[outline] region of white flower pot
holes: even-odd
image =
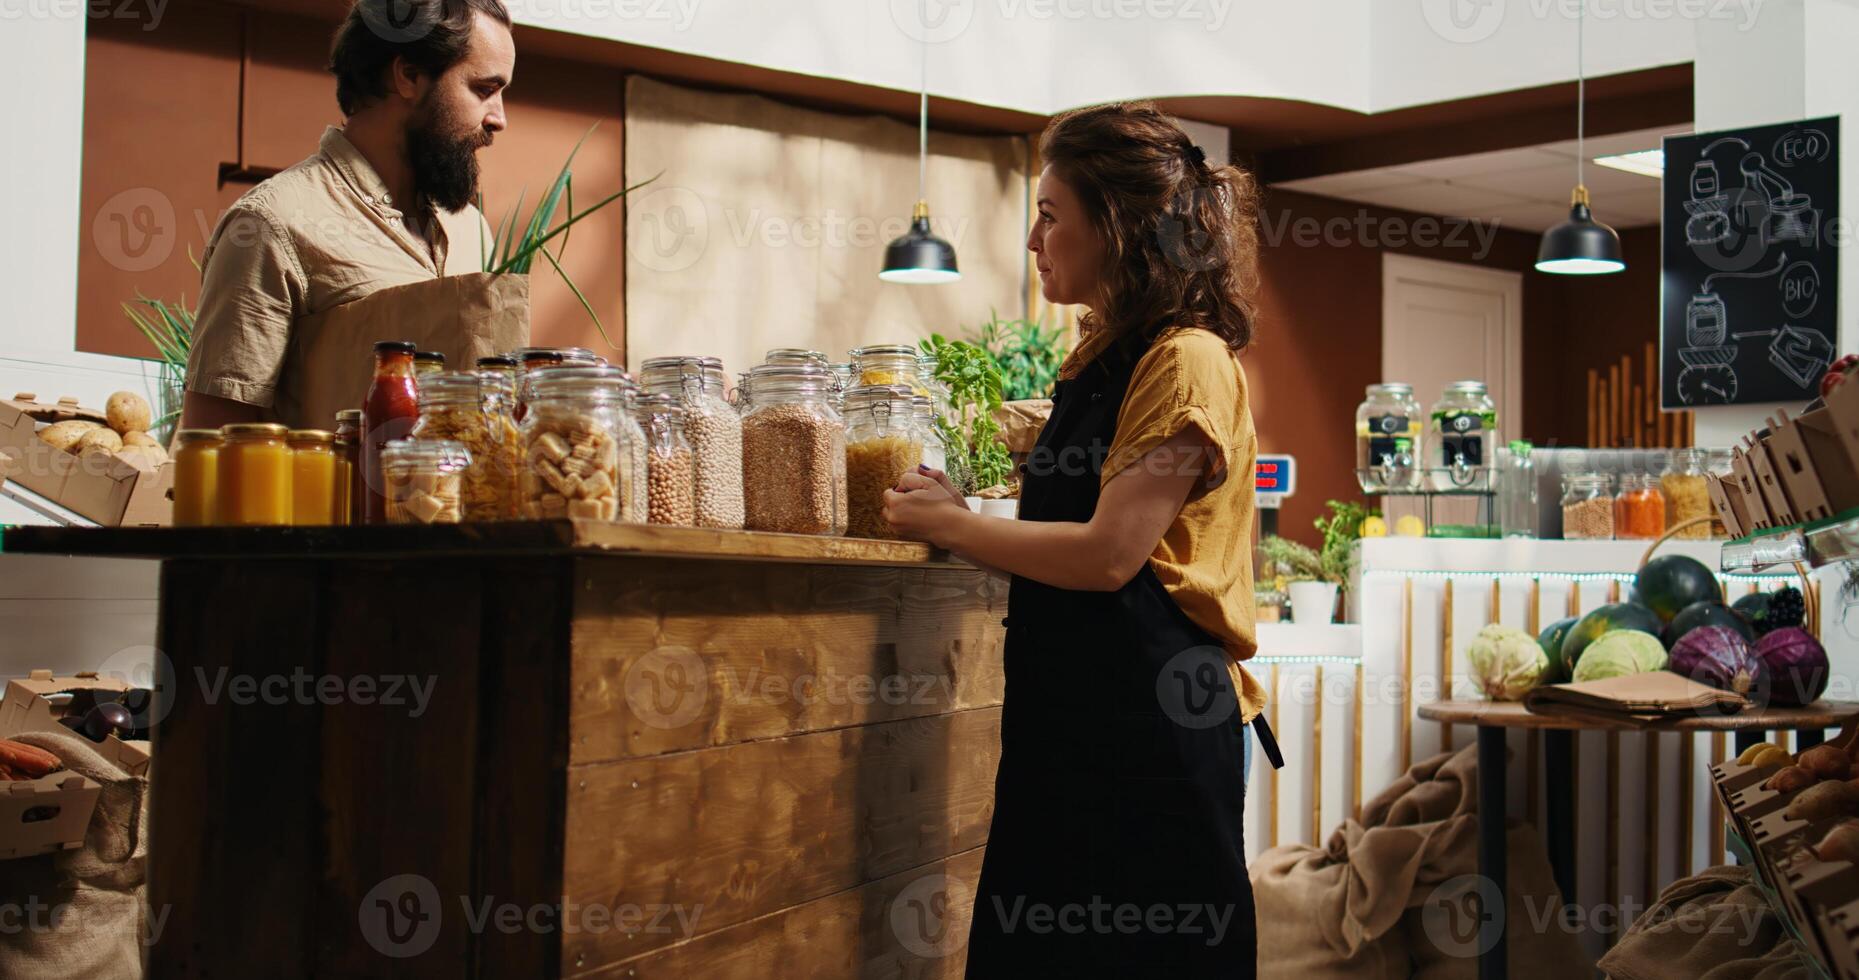
[[[970,511],[978,513],[982,512],[981,506],[983,502],[982,497],[970,495],[970,496],[963,497]]]
[[[980,500],[980,512],[986,516],[1013,519],[1017,516],[1017,499],[1010,498],[1006,499],[986,499]]]
[[[1326,624],[1334,621],[1339,587],[1333,583],[1307,581],[1288,583],[1287,590],[1294,622],[1301,624]]]

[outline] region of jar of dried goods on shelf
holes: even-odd
[[[858,386],[883,385],[906,385],[916,394],[931,394],[919,380],[918,349],[910,345],[881,344],[855,348],[849,352],[856,372]]]
[[[463,444],[455,441],[430,439],[404,439],[390,442],[383,452],[383,466],[387,482],[386,493],[388,521],[393,524],[458,524],[464,518],[461,505],[464,475],[471,462],[469,453]]]
[[[1356,415],[1356,468],[1360,485],[1366,493],[1410,491],[1420,488],[1424,455],[1422,443],[1423,417],[1410,385],[1400,382],[1368,385],[1365,399],[1358,407]]]
[[[1660,537],[1666,529],[1665,500],[1659,488],[1659,479],[1647,473],[1629,472],[1622,474],[1615,505],[1614,536],[1618,539],[1650,539]]]
[[[946,448],[936,426],[936,414],[931,398],[920,395],[912,395],[913,419],[918,429],[923,448],[923,465],[947,472]]]
[[[217,523],[222,526],[277,526],[290,524],[293,518],[292,492],[294,473],[286,426],[266,423],[229,424],[221,429],[221,446],[217,455],[216,480]]]
[[[824,367],[766,365],[753,371],[754,403],[742,420],[745,526],[752,530],[823,535],[844,534],[847,523],[846,431],[840,415],[830,404],[828,373]]]
[[[672,395],[679,400],[688,441],[693,455],[694,524],[702,528],[742,529],[744,521],[742,422],[737,410],[725,397],[726,376],[719,358],[680,356],[647,359],[642,365],[641,378],[648,393]]]
[[[571,518],[620,521],[626,496],[636,488],[624,482],[623,447],[625,385],[623,371],[600,367],[562,368],[547,371],[532,379],[529,409],[521,425],[523,464],[519,473],[519,506],[523,517],[531,519]]]
[[[686,435],[684,416],[679,397],[671,394],[651,394],[640,398],[639,417],[647,439],[647,498],[649,523],[691,527],[695,520],[694,490],[695,486],[694,454]]]
[[[1665,498],[1668,529],[1681,523],[1699,518],[1714,517],[1715,512],[1710,499],[1706,475],[1708,460],[1707,450],[1694,448],[1674,449],[1668,454],[1666,466],[1659,479],[1659,486]],[[1675,537],[1681,539],[1703,540],[1711,537],[1711,525],[1701,523],[1676,533]]]
[[[177,432],[175,438],[172,524],[176,527],[206,527],[218,523],[217,502],[218,458],[221,446],[221,432],[211,429],[184,429]]]
[[[1426,439],[1426,452],[1432,456],[1429,466],[1429,482],[1433,490],[1489,490],[1492,485],[1491,472],[1500,435],[1496,409],[1484,383],[1476,380],[1448,383],[1439,401],[1432,408]]]
[[[414,370],[416,378],[422,380],[427,376],[444,372],[446,368],[446,359],[443,353],[432,351],[416,351],[414,357]]]
[[[419,391],[420,418],[411,435],[416,439],[453,441],[465,446],[471,461],[463,476],[460,506],[464,522],[515,520],[519,516],[518,479],[522,456],[518,430],[494,373],[451,372],[424,378]]]
[[[623,408],[620,419],[621,469],[621,482],[626,491],[622,498],[620,519],[627,522],[646,523],[649,517],[649,505],[647,497],[649,470],[649,450],[647,437],[640,420],[638,403],[642,393],[636,381],[622,370]]]
[[[898,536],[882,516],[885,492],[894,489],[904,474],[922,464],[923,444],[915,413],[915,396],[909,387],[900,385],[857,386],[846,393],[845,423],[848,521],[846,534],[857,537],[894,538]]]
[[[334,448],[334,433],[326,430],[300,429],[288,431],[287,442],[291,451],[293,472],[292,487],[292,523],[301,526],[324,526],[335,523],[337,470]]]
[[[1611,540],[1614,536],[1615,503],[1608,475],[1591,472],[1580,472],[1564,475],[1561,506],[1563,521],[1563,538],[1570,540]]]
[[[776,348],[767,351],[764,363],[768,365],[828,367],[827,355],[820,351],[796,348]]]

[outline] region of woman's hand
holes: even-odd
[[[962,505],[964,509],[968,509],[966,498],[956,489],[948,477],[945,471],[920,464],[917,468],[917,473],[933,481],[943,489],[949,496]]]
[[[902,538],[926,541],[936,546],[947,548],[949,537],[956,523],[969,515],[965,502],[945,482],[939,482],[919,472],[906,472],[899,482],[898,489],[884,493],[883,517]]]

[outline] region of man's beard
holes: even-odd
[[[437,109],[429,97],[407,126],[406,137],[416,192],[422,197],[448,212],[457,212],[472,202],[478,190],[479,166],[475,151],[490,144],[492,136],[481,128],[472,129],[459,125],[455,119]]]

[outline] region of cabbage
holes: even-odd
[[[1755,686],[1761,674],[1761,664],[1743,636],[1734,628],[1719,626],[1702,626],[1687,631],[1671,650],[1670,669],[1693,680],[1740,694],[1748,694]]]
[[[1572,679],[1576,682],[1589,681],[1661,670],[1667,666],[1667,654],[1658,637],[1636,630],[1616,630],[1604,634],[1586,649],[1575,666]]]
[[[1776,706],[1804,706],[1813,702],[1823,694],[1829,682],[1829,663],[1827,655],[1819,641],[1806,631],[1797,627],[1775,629],[1760,639],[1756,654],[1762,665],[1765,678],[1769,683],[1769,703]]]
[[[1529,634],[1513,628],[1492,624],[1481,629],[1468,648],[1473,673],[1486,697],[1492,700],[1520,700],[1527,691],[1538,684],[1548,665],[1548,659],[1541,645]]]

